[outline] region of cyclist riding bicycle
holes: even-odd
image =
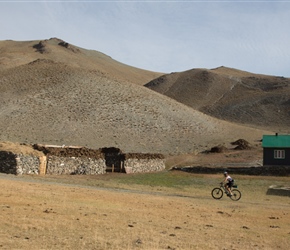
[[[224,172],[224,174],[225,178],[223,182],[224,184],[225,189],[229,192],[227,194],[228,196],[232,196],[232,194],[231,189],[234,183],[234,179],[226,172]]]

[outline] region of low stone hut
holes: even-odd
[[[14,174],[18,175],[19,174],[39,174],[41,170],[46,163],[46,158],[43,153],[39,151],[35,151],[31,146],[32,145],[14,143],[8,142],[0,142],[0,173]]]
[[[23,145],[17,149],[14,147],[8,150],[1,150],[1,143],[0,145],[0,172],[12,174],[45,174],[58,175],[65,174],[72,175],[76,174],[89,175],[105,174],[110,172],[131,173],[140,173],[161,171],[165,169],[165,163],[164,156],[160,154],[152,154],[130,153],[124,154],[120,149],[111,147],[112,148],[91,149],[82,147],[47,145],[33,144],[35,145],[25,145],[26,149],[23,152]]]
[[[154,172],[161,171],[165,169],[164,155],[160,154],[144,154],[134,153],[124,154],[124,166],[126,173],[137,173]]]
[[[65,146],[45,145],[38,145],[33,145],[34,149],[41,151],[46,155],[47,159],[46,163],[46,167],[45,174],[54,174],[58,175],[63,174],[82,174],[86,175],[102,174],[106,173],[106,168],[105,159],[103,154],[100,150],[96,150],[90,149],[83,147],[69,147]]]

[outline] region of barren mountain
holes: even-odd
[[[166,91],[161,94],[142,86],[156,78],[160,80],[178,76],[178,74],[172,74],[159,79],[160,73],[147,71],[122,64],[99,52],[83,49],[69,44],[59,39],[54,38],[49,40],[24,42],[6,41],[0,41],[0,126],[1,130],[0,141],[10,141],[15,142],[86,146],[91,148],[110,147],[117,147],[126,152],[177,154],[204,150],[221,143],[228,143],[243,137],[251,143],[260,139],[264,131],[217,119],[198,111],[204,106],[203,102],[213,104],[222,96],[226,95],[229,91],[223,93],[218,87],[208,98],[204,97],[199,100],[196,105],[188,105],[192,102],[187,102],[188,96],[184,94],[184,100],[170,98],[166,96]],[[203,95],[204,90],[197,85],[195,91],[200,91],[199,95],[195,94],[196,98]],[[204,81],[208,86],[213,85],[211,81]],[[208,113],[215,116],[214,110]],[[211,99],[217,93],[216,99]],[[227,85],[232,86],[230,81]]]
[[[212,70],[204,69],[193,69],[188,71],[170,74],[161,76],[145,85],[149,88],[176,100],[177,101],[211,116],[221,119],[253,127],[279,132],[289,133],[290,115],[290,78],[261,75],[224,67],[220,67]]]
[[[148,71],[123,64],[114,60],[110,57],[98,51],[88,50],[72,45],[57,38],[52,38],[48,40],[38,41],[30,41],[20,42],[8,40],[9,41],[0,41],[0,71],[23,65],[39,60],[46,60],[61,63],[70,67],[96,71],[99,75],[108,76],[112,79],[116,79],[121,82],[128,82],[143,85],[149,81],[163,74],[160,73]]]

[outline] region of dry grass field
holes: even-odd
[[[270,185],[274,184],[283,186],[289,184],[290,177],[275,177],[235,176],[242,195],[241,201],[233,201],[225,196],[220,200],[214,200],[211,196],[211,189],[221,181],[222,175],[202,175],[171,171],[159,173],[131,175],[111,174],[100,176],[12,176],[0,174],[0,249],[7,249],[285,249],[289,249],[290,227],[290,197],[267,195],[267,190]]]

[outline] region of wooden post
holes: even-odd
[[[39,159],[40,163],[39,168],[39,174],[41,175],[45,175],[46,173],[47,161],[47,157],[45,156],[40,156]]]
[[[114,163],[112,166],[112,172],[114,172]]]

